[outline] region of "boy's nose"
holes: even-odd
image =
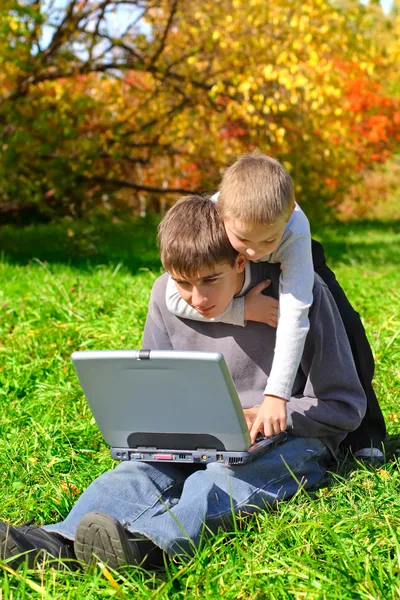
[[[203,294],[201,294],[199,290],[194,289],[192,293],[192,305],[193,305],[199,308],[206,305],[208,301],[207,297],[203,296]]]
[[[251,248],[247,248],[246,250],[246,254],[251,257],[255,256],[257,254],[257,250]]]

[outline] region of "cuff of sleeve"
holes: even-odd
[[[273,384],[268,383],[264,391],[264,395],[268,395],[277,396],[286,400],[287,401],[289,401],[291,397],[291,392],[286,389],[277,387]]]

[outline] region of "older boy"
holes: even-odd
[[[358,426],[365,411],[365,395],[359,382],[345,331],[334,301],[325,285],[316,276],[313,304],[310,311],[310,329],[288,407],[289,441],[248,465],[229,467],[215,462],[202,469],[189,465],[159,464],[125,462],[96,479],[83,494],[65,520],[60,523],[39,528],[14,528],[3,525],[2,553],[11,558],[19,552],[47,550],[52,554],[72,555],[72,540],[77,558],[90,563],[94,554],[114,567],[139,563],[151,548],[160,548],[172,556],[181,553],[192,553],[199,545],[204,534],[215,531],[220,525],[232,526],[232,513],[248,513],[260,510],[278,500],[293,496],[301,484],[306,488],[318,485],[345,435]],[[266,263],[249,263],[231,247],[215,204],[206,199],[194,196],[180,201],[168,212],[159,229],[159,236],[162,262],[172,275],[183,298],[192,306],[204,307],[217,314],[224,311],[234,296],[239,296],[269,277],[276,294],[280,269]],[[258,408],[255,404],[266,383],[272,362],[276,330],[263,323],[250,322],[243,328],[221,323],[204,323],[177,318],[168,311],[164,300],[168,275],[164,274],[154,283],[142,346],[149,349],[181,349],[219,351],[223,353],[232,374],[249,424],[256,418]]]

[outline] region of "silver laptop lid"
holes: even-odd
[[[250,445],[250,437],[237,392],[222,354],[213,352],[137,350],[133,351],[82,351],[73,353],[72,359],[81,384],[93,414],[105,440],[112,447],[129,448],[144,447],[185,449],[210,448],[235,451],[246,451]]]

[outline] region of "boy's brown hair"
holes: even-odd
[[[193,195],[182,198],[173,206],[169,209],[158,228],[158,239],[162,264],[167,271],[183,276],[190,276],[195,275],[202,269],[206,267],[212,267],[220,263],[228,263],[233,267],[238,253],[231,245],[228,238],[216,204],[209,197]]]
[[[218,203],[222,219],[229,218],[237,219],[249,225],[257,225],[272,224],[281,216],[288,217],[294,204],[294,191],[292,179],[284,167],[276,160],[264,154],[257,152],[253,152],[242,156],[226,170],[221,183]]]

